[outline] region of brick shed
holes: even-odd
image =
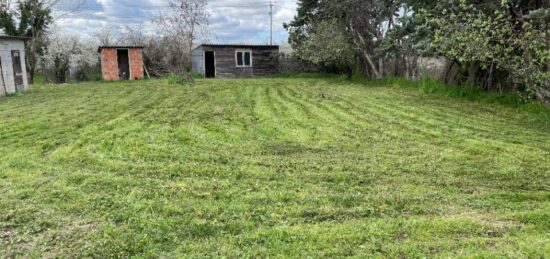
[[[102,46],[98,48],[101,58],[102,79],[108,81],[119,80],[135,80],[142,79],[144,75],[143,50],[143,46]]]

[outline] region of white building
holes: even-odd
[[[25,56],[25,41],[29,38],[22,37],[4,36],[0,34],[0,96],[3,96],[7,94],[11,94],[28,90],[28,83]]]

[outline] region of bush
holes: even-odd
[[[199,73],[195,72],[194,72],[190,72],[190,74],[191,78],[196,79],[200,79],[204,77]]]
[[[189,79],[179,75],[172,75],[167,78],[168,79],[168,83],[172,85],[191,85],[194,83],[192,78]]]

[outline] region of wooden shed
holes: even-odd
[[[6,96],[4,95],[28,90],[28,82],[25,58],[25,41],[30,38],[22,37],[6,36],[0,35],[0,96]]]
[[[202,75],[207,78],[224,77],[241,77],[264,76],[273,75],[278,73],[277,60],[277,56],[279,53],[279,46],[269,45],[242,45],[220,44],[204,44],[199,46],[192,51],[192,63],[193,71]]]
[[[122,80],[136,80],[144,78],[143,48],[145,47],[139,46],[102,46],[98,48],[101,58],[102,79],[107,81]]]

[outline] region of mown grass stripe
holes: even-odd
[[[338,79],[272,79],[197,80],[194,85],[170,85],[164,80],[83,84],[58,87],[44,85],[29,93],[0,100],[0,257],[34,257],[46,254],[55,257],[322,257],[370,256],[403,257],[544,257],[544,245],[549,239],[545,231],[550,208],[550,170],[548,124],[524,110],[503,107],[420,93],[416,90],[355,84]]]

